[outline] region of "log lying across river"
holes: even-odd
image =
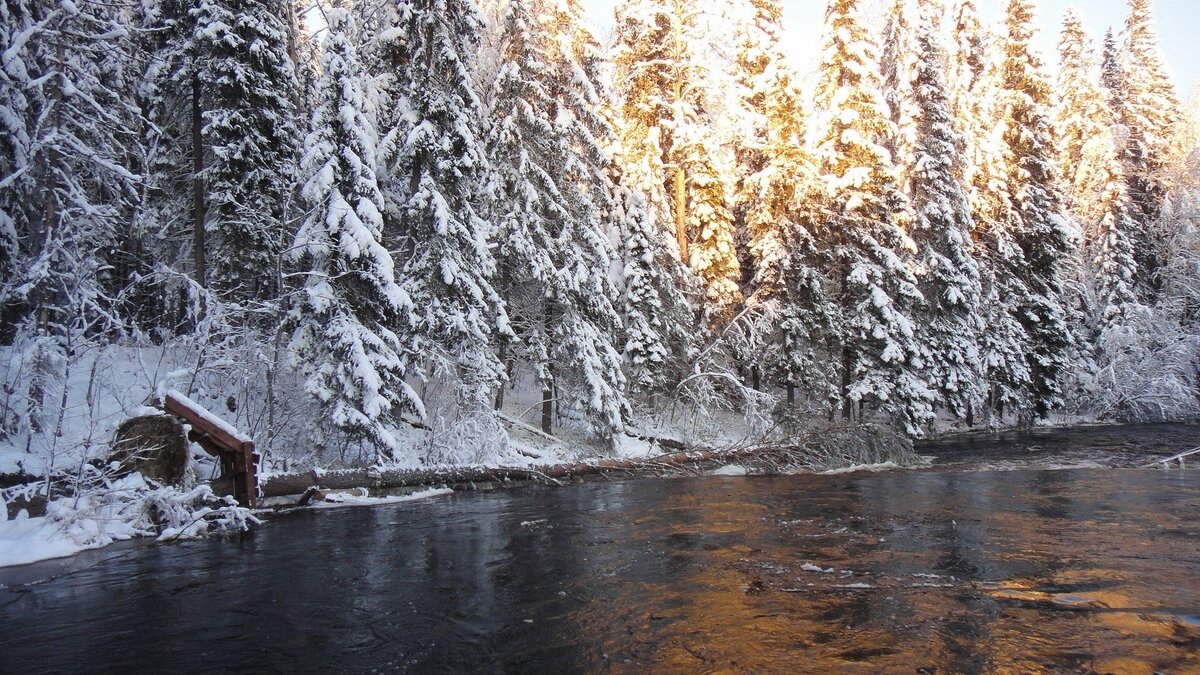
[[[513,481],[560,482],[574,478],[612,473],[659,473],[667,471],[696,470],[700,464],[732,461],[741,458],[764,455],[764,449],[742,449],[731,451],[695,450],[635,459],[599,459],[570,464],[558,464],[530,467],[454,467],[396,470],[367,468],[273,475],[262,482],[260,489],[263,497],[270,497],[300,494],[313,487],[325,489],[346,489],[360,487],[375,489],[447,485],[467,485],[475,483],[500,483]],[[785,454],[789,448],[774,448],[769,452]]]
[[[272,497],[302,494],[311,488],[328,489],[347,489],[364,487],[375,490],[428,486],[470,486],[474,484],[518,482],[525,481],[558,484],[577,478],[610,474],[657,475],[682,472],[697,473],[714,465],[745,461],[761,472],[768,473],[785,468],[838,468],[851,465],[893,461],[899,464],[911,464],[918,460],[909,441],[871,424],[822,430],[805,434],[785,445],[716,450],[712,449],[679,450],[679,441],[667,442],[646,438],[659,446],[677,451],[652,457],[617,459],[594,459],[568,464],[556,464],[525,467],[442,467],[423,469],[390,469],[366,468],[273,475],[260,483],[261,496]]]

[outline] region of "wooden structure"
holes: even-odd
[[[233,479],[235,497],[241,505],[252,508],[256,507],[259,489],[257,474],[258,455],[254,451],[254,442],[186,396],[176,391],[170,391],[163,402],[165,411],[190,426],[188,437],[190,441],[197,443],[206,451],[220,459],[223,475]]]

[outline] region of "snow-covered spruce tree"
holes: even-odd
[[[392,257],[380,242],[382,227],[382,196],[375,174],[377,136],[365,108],[358,57],[351,41],[350,15],[345,9],[327,11],[327,25],[311,130],[304,143],[302,195],[309,211],[297,234],[291,256],[306,280],[292,319],[297,326],[292,345],[295,361],[306,378],[305,390],[320,403],[323,421],[359,440],[371,440],[381,460],[399,450],[392,430],[403,414],[424,418],[423,403],[404,378],[412,361],[407,335],[411,333],[412,300],[396,283]]]
[[[134,18],[139,60],[144,72],[136,96],[144,121],[139,127],[143,152],[143,178],[134,226],[146,243],[145,255],[156,273],[143,278],[142,284],[159,297],[160,328],[165,335],[191,330],[195,323],[195,305],[184,300],[196,286],[188,283],[189,278],[201,286],[207,277],[206,237],[204,215],[206,196],[202,174],[205,164],[201,92],[202,86],[195,74],[196,58],[192,51],[193,21],[190,12],[192,3],[175,0],[141,2]]]
[[[978,123],[978,114],[979,103],[976,98],[980,83],[989,68],[988,49],[989,37],[981,24],[977,8],[973,0],[958,0],[952,10],[950,34],[951,40],[947,56],[947,84],[949,91],[951,109],[955,117],[956,127],[966,143],[965,153],[968,159]]]
[[[615,103],[609,117],[614,127],[612,181],[616,191],[612,213],[607,217],[615,246],[619,246],[619,309],[625,330],[623,351],[629,383],[642,394],[660,393],[680,382],[693,351],[694,329],[692,311],[683,290],[691,287],[694,278],[681,260],[678,233],[666,184],[676,185],[676,173],[667,169],[663,121],[671,119],[672,109],[661,93],[670,85],[672,74],[665,45],[672,23],[671,18],[654,7],[633,1],[619,5],[613,50]]]
[[[501,378],[501,365],[492,347],[494,337],[511,333],[504,307],[491,281],[496,264],[488,243],[493,228],[483,215],[494,188],[492,170],[483,143],[484,112],[475,87],[473,55],[484,28],[476,6],[467,0],[401,0],[396,7],[396,24],[379,36],[394,78],[384,91],[395,98],[379,102],[380,111],[395,111],[383,121],[395,125],[382,130],[381,161],[386,162],[386,179],[381,186],[390,207],[385,213],[384,241],[397,261],[397,281],[413,302],[414,352],[422,355],[431,371],[459,381],[458,398],[469,408],[483,408]]]
[[[821,65],[816,101],[827,119],[817,149],[821,180],[826,186],[814,232],[819,245],[832,256],[831,289],[842,312],[841,354],[843,417],[851,418],[857,405],[873,404],[892,414],[906,432],[919,435],[931,415],[932,396],[924,380],[920,345],[916,338],[910,312],[923,301],[915,279],[897,251],[912,248],[912,242],[896,224],[897,210],[906,208],[888,150],[882,145],[892,130],[878,78],[877,51],[861,21],[858,0],[831,0],[826,9],[827,42]]]
[[[1015,238],[1025,258],[1020,277],[1029,291],[1018,317],[1030,338],[1028,360],[1032,377],[1029,407],[1022,412],[1027,421],[1045,416],[1061,402],[1061,381],[1072,343],[1061,275],[1068,258],[1071,236],[1061,212],[1061,201],[1057,191],[1058,178],[1054,158],[1050,87],[1043,74],[1041,64],[1030,46],[1034,31],[1032,0],[1009,0],[1006,6],[1004,49],[999,116],[1004,126],[1003,140],[1011,209],[1019,223]]]
[[[949,80],[956,127],[964,142],[963,160],[958,166],[960,181],[967,193],[975,229],[972,236],[974,256],[979,266],[982,290],[981,312],[986,329],[981,335],[980,350],[985,369],[988,406],[983,410],[992,425],[1007,412],[1023,407],[1029,388],[1028,335],[1016,317],[1029,292],[1020,276],[1025,264],[1023,255],[1015,240],[1018,219],[1012,209],[1004,160],[1003,126],[996,124],[1001,77],[998,39],[982,27],[974,0],[960,0],[953,13],[953,50],[950,55]]]
[[[734,235],[734,216],[731,210],[731,158],[719,147],[714,133],[708,129],[692,127],[689,131],[690,138],[683,142],[689,147],[682,161],[688,180],[687,196],[690,231],[689,262],[705,289],[704,312],[707,326],[715,330],[729,321],[742,300],[740,267]]]
[[[924,21],[917,29],[918,62],[913,90],[917,113],[917,129],[910,197],[916,213],[911,235],[918,247],[916,266],[920,288],[927,302],[919,314],[929,382],[937,395],[937,401],[957,417],[968,418],[980,400],[985,373],[977,342],[983,329],[980,312],[981,285],[978,267],[971,253],[971,236],[974,226],[967,197],[958,177],[960,139],[955,131],[943,76],[943,55],[931,25]]]
[[[1108,28],[1102,41],[1100,64],[1100,82],[1109,95],[1109,102],[1118,120],[1124,123],[1125,109],[1125,102],[1127,98],[1124,76],[1120,62],[1120,47],[1112,29]]]
[[[900,185],[907,191],[911,172],[914,166],[918,111],[915,98],[914,83],[917,73],[919,47],[917,43],[918,22],[913,0],[892,0],[880,39],[882,47],[880,59],[884,97],[888,105],[894,131],[888,139],[887,145],[892,154],[892,160],[900,174]]]
[[[1103,177],[1113,156],[1117,155],[1114,119],[1105,92],[1100,83],[1100,71],[1088,42],[1082,19],[1077,10],[1070,8],[1064,15],[1059,44],[1059,71],[1057,77],[1057,99],[1055,105],[1056,136],[1059,165],[1063,181],[1064,206],[1085,228],[1083,234],[1087,240],[1086,225],[1098,220],[1099,194],[1105,181]]]
[[[827,402],[835,409],[841,397],[840,384],[837,378],[842,352],[840,347],[843,336],[841,321],[844,312],[835,299],[830,296],[828,276],[823,272],[829,261],[828,251],[820,250],[812,232],[816,229],[811,215],[798,210],[789,219],[781,221],[778,242],[787,252],[776,264],[776,278],[770,298],[778,325],[778,353],[759,352],[778,373],[787,390],[787,402],[794,405],[797,388],[817,402]]]
[[[634,188],[644,193],[649,207],[661,211],[656,218],[661,226],[670,226],[677,258],[685,262],[688,242],[686,223],[686,178],[681,168],[673,165],[674,131],[685,121],[678,118],[696,112],[683,98],[674,96],[677,87],[682,90],[690,61],[682,61],[679,51],[685,44],[675,38],[683,26],[676,16],[674,0],[625,0],[616,7],[616,24],[611,54],[614,68],[614,94],[617,100],[616,112],[621,122],[621,172],[624,179],[634,181]],[[680,3],[680,13],[690,8]]]
[[[741,105],[748,118],[746,138],[741,141],[738,157],[742,174],[737,200],[744,224],[746,244],[752,263],[747,304],[750,308],[764,307],[762,320],[774,322],[773,330],[758,330],[758,340],[746,345],[747,357],[757,367],[769,366],[788,389],[790,401],[798,387],[821,401],[836,399],[829,346],[833,333],[833,308],[824,294],[824,280],[818,266],[822,264],[810,232],[814,165],[805,145],[804,107],[798,81],[782,51],[781,30],[782,7],[777,0],[751,0],[752,14],[742,29],[736,58],[737,72],[744,98]]]
[[[570,123],[563,128],[580,159],[580,168],[588,174],[584,188],[593,206],[603,211],[611,208],[613,187],[610,182],[611,148],[615,140],[615,130],[603,111],[613,100],[607,83],[608,57],[604,47],[589,28],[580,0],[562,0],[551,4],[541,18],[542,24],[558,38],[557,58],[551,65],[555,80],[564,84],[555,90],[558,103],[569,115]]]
[[[163,266],[189,275],[195,283],[236,304],[275,297],[276,274],[271,273],[291,235],[284,212],[295,186],[295,161],[301,138],[297,128],[295,63],[291,62],[283,0],[203,0],[197,3],[155,0],[141,5],[139,38],[146,68],[139,101],[145,115],[146,187],[138,222],[140,230],[160,240],[153,252]]]
[[[639,394],[652,396],[674,387],[684,375],[694,351],[694,323],[690,306],[682,290],[689,282],[676,254],[678,250],[671,243],[670,230],[659,225],[661,217],[666,217],[664,209],[656,208],[638,187],[648,184],[644,178],[653,173],[636,163],[637,158],[653,166],[656,155],[618,142],[612,168],[613,202],[605,221],[610,238],[617,247],[618,310],[624,329],[622,347],[627,382]],[[618,137],[628,140],[637,136],[627,136],[618,119]],[[631,174],[622,174],[623,167],[632,167]]]
[[[274,268],[287,240],[286,207],[295,183],[295,154],[300,144],[292,93],[298,88],[294,65],[289,58],[282,0],[200,0],[192,13],[195,22],[192,35],[195,75],[201,84],[204,122],[202,132],[210,160],[202,172],[207,194],[206,218],[211,286],[226,298],[236,302],[272,298],[277,292],[274,275],[266,272]]]
[[[127,64],[131,61],[128,35],[111,7],[90,3],[81,5],[27,0],[5,4],[0,11],[0,106],[4,139],[0,144],[0,340],[15,346],[11,357],[29,374],[11,400],[25,402],[0,410],[0,433],[25,431],[60,436],[48,393],[65,379],[73,358],[96,336],[115,333],[126,327],[113,298],[106,293],[106,262],[127,219],[136,179],[127,166],[137,149],[129,130],[137,112],[129,107]]]
[[[778,0],[750,0],[754,11],[743,31],[736,58],[743,100],[741,104],[750,122],[745,126],[748,134],[741,142],[738,157],[743,177],[738,187],[737,203],[743,216],[748,248],[753,262],[751,292],[764,300],[773,293],[778,281],[778,268],[788,252],[782,243],[780,223],[800,205],[802,190],[812,177],[813,163],[804,145],[805,133],[802,97],[798,79],[788,66],[780,41],[782,8]]]
[[[729,316],[740,299],[740,265],[733,245],[731,205],[733,161],[721,156],[726,150],[714,136],[712,93],[723,79],[720,61],[712,58],[707,30],[716,6],[702,0],[630,0],[619,5],[613,57],[616,70],[615,89],[627,132],[640,136],[626,141],[627,148],[658,149],[663,172],[657,179],[665,182],[664,189],[645,190],[654,207],[669,208],[680,259],[692,267],[704,288],[710,321]],[[624,167],[627,174],[633,173],[633,167]]]
[[[1161,173],[1166,163],[1175,126],[1182,117],[1181,106],[1160,51],[1151,9],[1151,0],[1128,0],[1129,9],[1118,59],[1122,121],[1128,133],[1125,157],[1127,177],[1137,230],[1132,233],[1135,259],[1139,266],[1139,282],[1143,289],[1142,296],[1150,295],[1162,282],[1157,278],[1159,238],[1154,227],[1166,188]]]
[[[1066,211],[1075,219],[1082,234],[1084,283],[1093,286],[1095,295],[1082,304],[1088,315],[1089,339],[1094,340],[1105,325],[1126,319],[1129,308],[1137,301],[1134,287],[1136,272],[1131,236],[1135,229],[1121,157],[1122,150],[1117,133],[1118,124],[1101,83],[1100,67],[1090,46],[1079,13],[1072,9],[1065,16],[1059,48],[1058,100],[1056,114],[1059,165],[1062,169]]]
[[[594,431],[608,439],[623,429],[627,406],[620,355],[614,346],[620,321],[610,300],[615,296],[607,277],[610,258],[600,227],[601,209],[580,186],[596,179],[594,159],[578,141],[593,138],[587,119],[576,118],[566,102],[577,104],[591,97],[589,83],[570,76],[575,69],[562,68],[561,61],[575,60],[569,36],[556,32],[571,25],[548,22],[550,7],[542,0],[511,0],[507,5],[501,42],[502,52],[492,109],[489,150],[500,185],[493,211],[497,242],[498,283],[515,330],[543,390],[543,430],[549,432],[552,400],[573,400],[586,412]],[[581,387],[572,393],[568,386],[574,377]]]

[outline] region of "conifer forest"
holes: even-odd
[[[982,16],[977,0],[828,0],[819,62],[802,66],[786,57],[780,0],[621,0],[609,35],[591,30],[579,0],[170,0],[5,0],[0,12],[0,473],[79,479],[82,463],[102,455],[117,423],[178,390],[254,438],[266,472],[313,466],[497,465],[542,456],[558,440],[566,459],[623,456],[648,439],[676,438],[691,446],[785,443],[810,430],[868,424],[913,439],[957,429],[1023,427],[1047,423],[1190,420],[1200,414],[1200,123],[1197,102],[1176,89],[1160,52],[1150,0],[1128,0],[1127,22],[1098,39],[1077,11],[1063,16],[1055,54],[1034,49],[1036,0],[1005,0],[998,23]]]

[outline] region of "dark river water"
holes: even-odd
[[[937,459],[923,470],[824,476],[724,477],[596,482],[564,488],[529,488],[442,497],[391,506],[310,512],[278,517],[241,539],[116,548],[1,573],[0,672],[529,672],[1052,672],[1200,672],[1200,471],[1129,468],[1200,444],[1200,430],[1188,426],[1055,432],[947,442],[921,449]]]

